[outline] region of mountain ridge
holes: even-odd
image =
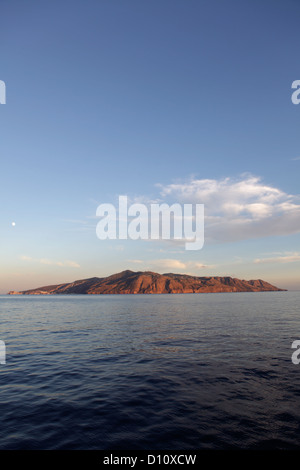
[[[161,274],[150,271],[136,271],[127,270],[105,277],[95,277],[79,280],[72,282],[46,286],[22,291],[11,291],[7,293],[10,295],[34,295],[75,294],[99,295],[100,294],[159,294],[192,293],[246,292],[259,292],[284,291],[287,289],[281,289],[267,282],[260,279],[247,281],[227,276],[210,276],[202,277],[185,274],[177,274],[171,273]]]

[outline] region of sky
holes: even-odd
[[[282,288],[298,290],[300,286],[300,204],[299,189],[300,147],[299,143],[300,107],[291,101],[293,81],[299,80],[300,3],[296,0],[85,0],[0,0],[0,79],[6,84],[6,104],[0,104],[1,209],[0,216],[0,293],[112,274],[124,270],[186,273],[201,276],[224,275],[247,279],[263,279]],[[96,236],[97,206],[106,203],[117,205],[119,195],[126,195],[131,203],[138,202],[148,205],[153,202],[205,204],[205,240],[202,250],[187,251],[180,240],[101,240]]]

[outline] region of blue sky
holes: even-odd
[[[1,0],[1,18],[0,41],[0,79],[6,82],[6,105],[0,105],[1,206],[0,229],[0,292],[111,274],[126,269],[165,272],[186,272],[198,275],[230,275],[246,279],[261,278],[285,288],[298,289],[300,284],[300,210],[299,187],[300,150],[299,141],[300,107],[291,103],[292,81],[300,79],[299,60],[299,27],[300,5],[297,0],[88,0],[16,1]],[[96,236],[96,208],[101,203],[116,203],[118,196],[124,193],[132,200],[205,203],[207,217],[205,246],[197,252],[187,252],[181,245],[165,242],[119,240],[100,241]]]

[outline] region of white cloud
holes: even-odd
[[[186,269],[186,263],[184,263],[178,260],[172,259],[157,259],[159,260],[155,260],[151,261],[150,265],[154,265],[162,269]]]
[[[222,243],[273,236],[284,236],[300,232],[300,196],[287,193],[279,188],[265,183],[260,177],[244,174],[237,178],[228,177],[219,179],[200,179],[192,178],[186,182],[179,182],[165,185],[157,184],[160,191],[157,198],[149,198],[145,195],[128,199],[128,204],[139,202],[147,205],[150,212],[150,203],[166,203],[170,205],[177,203],[182,205],[186,203],[199,204],[204,204],[205,212],[205,244],[212,243]],[[160,240],[156,241],[170,247],[169,253],[175,247],[179,249],[187,240]],[[89,223],[86,228],[91,229]],[[92,225],[93,231],[96,225]],[[114,249],[123,249],[114,247]]]
[[[254,260],[254,263],[259,264],[280,263],[288,263],[299,262],[300,260],[300,254],[299,252],[295,252],[293,253],[287,253],[274,257],[258,258]]]
[[[191,261],[183,262],[181,260],[173,259],[155,259],[157,260],[152,260],[149,264],[151,267],[160,270],[168,269],[183,270],[191,270],[193,271],[201,269],[213,268],[215,266],[211,265],[207,265],[203,263]]]
[[[68,267],[79,268],[80,266],[79,264],[73,261],[68,261],[70,260],[64,261],[58,261],[42,258],[44,259],[40,259],[39,261],[41,264],[58,266],[61,267]]]
[[[41,264],[48,265],[63,267],[79,268],[80,266],[77,262],[68,260],[64,261],[57,261],[45,258],[37,259],[24,255],[20,257],[21,260],[26,261],[36,262]]]
[[[28,256],[24,255],[23,254],[20,258],[21,260],[26,261],[32,261],[32,258]]]
[[[200,262],[192,261],[188,261],[184,262],[180,260],[176,259],[156,259],[149,261],[148,259],[147,261],[139,259],[132,259],[127,261],[134,264],[143,265],[143,270],[152,270],[157,271],[174,270],[178,272],[189,270],[189,272],[198,273],[199,270],[210,268],[214,268],[214,265],[208,265]]]
[[[166,201],[183,203],[204,204],[205,208],[205,241],[225,242],[276,235],[285,235],[300,232],[300,200],[299,195],[290,195],[275,187],[263,183],[261,178],[250,175],[242,175],[239,179],[227,178],[218,180],[214,179],[193,179],[185,183],[177,183],[164,186],[160,184],[161,195]]]

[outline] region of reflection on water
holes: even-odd
[[[6,365],[0,365],[1,394],[0,409],[2,421],[0,432],[2,449],[120,449],[283,448],[298,446],[299,417],[300,369],[291,362],[291,344],[299,335],[299,292],[263,293],[148,295],[22,297],[0,296],[1,340],[6,342]]]

